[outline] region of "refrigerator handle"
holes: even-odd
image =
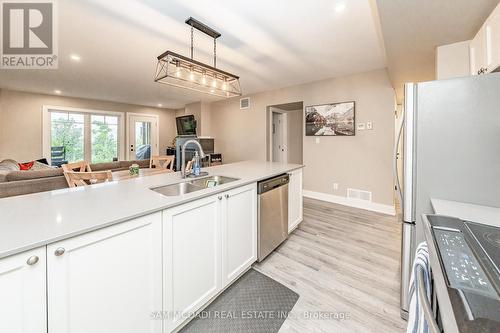
[[[416,153],[415,148],[415,137],[416,105],[416,85],[412,83],[405,84],[404,122],[403,143],[403,158],[404,162],[403,171],[403,182],[404,186],[403,191],[403,201],[402,205],[403,217],[403,221],[413,223],[415,222],[415,179],[416,161],[415,157]]]
[[[400,205],[403,205],[403,196],[401,188],[401,184],[399,176],[398,163],[398,152],[399,146],[401,139],[402,134],[404,125],[404,110],[401,114],[401,120],[399,125],[393,152],[393,174],[396,188],[400,202]]]

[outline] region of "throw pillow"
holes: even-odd
[[[15,160],[10,159],[6,159],[0,162],[0,170],[9,171],[16,171],[20,170],[20,168],[18,164]]]
[[[29,170],[33,167],[34,163],[34,161],[30,161],[32,162],[20,163],[19,164],[20,170],[23,171]]]

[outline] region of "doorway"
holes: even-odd
[[[272,162],[278,162],[287,163],[287,155],[288,155],[286,143],[287,141],[287,117],[286,113],[279,112],[272,110],[272,141],[273,145],[272,154]]]
[[[159,117],[155,115],[148,115],[128,113],[127,118],[128,127],[127,130],[127,144],[128,160],[136,160],[149,159],[153,155],[159,155],[159,150],[158,144],[159,138],[158,133],[159,135],[158,127]]]
[[[303,133],[304,129],[303,114],[303,102],[295,102],[269,106],[267,108],[267,117],[266,121],[268,130],[266,135],[267,143],[267,160],[275,162],[302,164],[303,160]]]

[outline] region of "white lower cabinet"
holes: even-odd
[[[215,195],[164,211],[163,231],[164,247],[164,254],[163,261],[165,332],[169,332],[181,323],[186,318],[214,296],[221,289],[221,272],[220,209],[221,201]]]
[[[46,300],[46,246],[4,258],[0,260],[0,332],[17,333],[47,333]]]
[[[175,329],[190,315],[197,311],[251,266],[257,257],[257,204],[256,183],[194,201],[180,206],[94,231],[19,254],[0,259],[0,332],[19,333],[107,333],[111,332],[130,333],[152,333],[169,332]]]
[[[164,250],[163,263],[165,332],[171,332],[189,317],[197,311],[250,266],[256,260],[257,228],[256,183],[163,211],[163,238]]]
[[[294,230],[303,219],[303,205],[302,182],[302,169],[298,169],[291,172],[289,174],[290,179],[288,187],[288,198],[289,202],[288,209],[288,231],[289,233]]]
[[[242,187],[226,193],[223,208],[223,223],[222,234],[223,240],[222,247],[223,259],[222,263],[223,267],[223,286],[227,286],[232,282],[254,262],[257,260],[257,197],[255,184]]]
[[[48,317],[48,333],[104,333],[115,332],[126,333],[149,332],[162,332],[162,319],[153,320],[151,314],[162,309],[161,212],[139,218],[55,243],[47,246]]]

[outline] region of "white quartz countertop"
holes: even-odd
[[[500,208],[457,202],[438,199],[431,199],[431,203],[435,213],[441,215],[451,216],[465,220],[500,227]]]
[[[304,167],[302,165],[255,161],[245,161],[202,169],[210,174],[238,178],[240,180],[179,196],[167,197],[151,190],[149,188],[183,181],[179,172],[162,174],[83,187],[52,191],[0,199],[0,258],[21,252],[128,220],[241,186]]]

